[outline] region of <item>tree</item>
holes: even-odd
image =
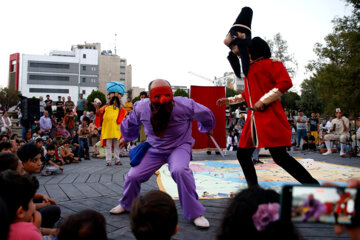
[[[272,40],[266,40],[270,47],[272,55],[272,57],[278,59],[283,63],[289,74],[291,78],[295,77],[298,64],[294,57],[294,54],[289,54],[288,52],[288,48],[287,41],[283,40],[280,33],[276,33],[278,34],[275,34]]]
[[[21,94],[19,91],[12,88],[3,88],[1,89],[0,90],[0,103],[4,109],[4,110],[8,110],[11,107],[18,104]]]
[[[132,102],[133,104],[138,101],[140,100],[140,96],[136,96],[138,97],[133,98]]]
[[[181,89],[177,89],[174,94],[174,96],[180,96],[189,98],[189,95],[185,90]]]
[[[106,97],[102,92],[97,90],[93,90],[89,96],[87,98],[86,110],[95,112],[95,109],[92,103],[93,103],[95,98],[96,98],[100,99],[102,103],[101,106],[105,105],[107,103],[106,98]]]
[[[282,104],[283,108],[285,108],[290,112],[292,112],[299,109],[300,96],[295,92],[291,91],[288,91],[282,95],[280,100]]]
[[[314,78],[310,78],[303,81],[301,85],[302,91],[302,92],[299,105],[302,110],[303,110],[305,115],[310,116],[311,112],[323,112],[323,103],[321,99],[319,98],[318,93],[318,89],[317,82],[312,79]]]
[[[347,0],[347,4],[352,5],[353,7],[352,15],[341,18],[336,18],[332,21],[334,25],[333,32],[325,37],[325,44],[316,43],[314,51],[318,58],[310,62],[307,66],[308,71],[312,73],[310,80],[315,82],[319,98],[324,104],[325,113],[329,114],[333,114],[336,107],[340,107],[346,113],[358,116],[360,111],[360,22],[360,4],[358,0]]]

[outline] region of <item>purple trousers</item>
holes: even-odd
[[[192,220],[204,214],[205,210],[203,206],[198,200],[198,196],[195,190],[196,189],[194,177],[189,165],[191,153],[191,144],[183,144],[174,150],[166,152],[150,147],[139,165],[132,167],[126,175],[125,178],[123,198],[119,200],[121,206],[130,212],[132,201],[139,195],[141,183],[146,182],[163,164],[167,163],[172,177],[177,184],[180,203],[184,213],[184,217],[190,220]]]

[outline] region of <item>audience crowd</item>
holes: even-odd
[[[94,113],[85,111],[86,100],[81,96],[76,106],[68,96],[66,103],[64,97],[59,96],[58,101],[54,102],[47,96],[47,100],[40,99],[40,106],[41,118],[33,123],[22,121],[23,133],[22,138],[11,132],[11,122],[5,111],[0,121],[1,132],[0,144],[0,239],[60,239],[90,239],[107,239],[106,226],[106,220],[102,214],[92,210],[85,210],[69,216],[65,219],[61,219],[61,212],[55,200],[43,194],[37,193],[39,186],[36,174],[46,176],[54,174],[61,174],[64,170],[63,165],[77,163],[83,160],[90,160],[89,144],[95,147],[91,157],[105,158],[105,150],[100,143],[101,130],[93,124],[95,120]],[[243,190],[234,196],[224,214],[223,219],[218,231],[217,239],[247,239],[251,238],[302,239],[293,224],[279,219],[279,194],[272,190],[266,190],[258,187]],[[325,155],[331,154],[334,146],[340,146],[340,155],[346,154],[348,145],[359,146],[359,129],[351,138],[349,132],[349,120],[343,116],[341,109],[336,109],[336,118],[320,118],[319,114],[312,113],[309,119],[300,111],[294,119],[288,119],[295,136],[293,142],[296,147],[308,150],[326,149]],[[176,206],[172,198],[168,194],[154,189],[142,196],[138,196],[133,202],[130,213],[130,221],[131,229],[136,239],[171,239],[178,231],[178,216]],[[240,107],[236,119],[230,121],[228,143],[228,150],[236,150],[245,121],[246,115],[240,112]],[[131,142],[127,147],[121,150],[121,156],[127,156],[127,152],[135,146],[136,142]],[[347,229],[350,237],[356,237],[360,229]],[[360,180],[353,180],[349,183],[352,187],[360,185]],[[128,111],[133,110],[129,98],[127,104]],[[342,228],[335,226],[335,232],[340,233]]]

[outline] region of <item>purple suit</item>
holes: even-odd
[[[182,97],[174,97],[174,106],[168,126],[163,137],[157,137],[154,133],[150,119],[151,112],[150,111],[149,99],[144,99],[134,104],[133,110],[128,117],[124,119],[121,125],[121,132],[124,139],[127,142],[134,140],[138,137],[141,124],[143,124],[148,143],[151,145],[140,164],[130,169],[125,178],[123,198],[120,200],[120,204],[128,211],[130,210],[132,201],[139,195],[141,183],[147,181],[163,164],[168,163],[172,178],[177,183],[180,203],[183,210],[185,218],[191,220],[203,215],[205,209],[198,200],[193,174],[189,166],[192,148],[194,141],[191,135],[192,131],[192,120],[198,121],[199,132],[206,133],[212,130],[215,125],[215,119],[213,113],[206,107],[190,99]]]

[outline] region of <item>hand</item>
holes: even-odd
[[[206,133],[209,137],[212,136],[213,136],[213,130],[210,131]]]
[[[264,111],[265,107],[264,102],[263,104],[260,100],[256,102],[254,106],[255,111]]]
[[[216,105],[219,106],[224,105],[222,104],[227,104],[228,105],[229,104],[229,100],[226,98],[221,98],[217,100]]]
[[[41,225],[42,219],[40,212],[36,211],[35,212],[33,216],[32,222],[39,230]]]
[[[127,141],[126,143],[124,139],[121,139],[119,143],[119,147],[120,149],[127,146]]]
[[[61,166],[59,166],[59,169],[62,171],[65,169]]]
[[[46,195],[42,195],[43,201],[48,202],[52,205],[56,205],[56,204],[55,200],[52,199]]]
[[[346,230],[351,239],[355,240],[359,240],[360,238],[360,228],[359,226],[355,227],[348,227],[340,225],[334,225],[334,230],[335,234],[339,235],[342,234],[344,228]],[[347,181],[347,187],[352,188],[360,187],[360,178],[353,178]],[[333,184],[325,183],[323,184],[326,185],[331,185]]]

